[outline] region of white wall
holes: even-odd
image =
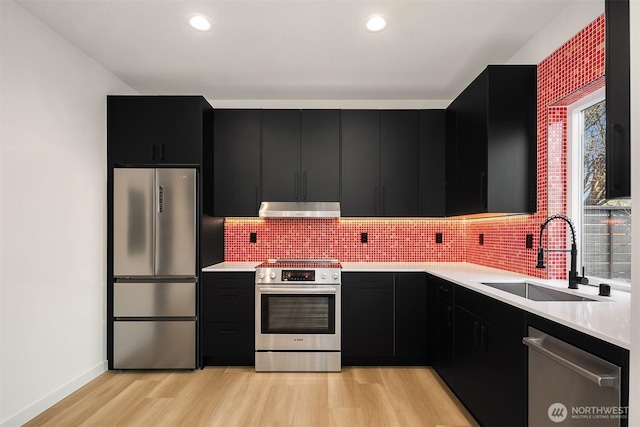
[[[514,55],[507,63],[512,64],[538,64],[561,46],[599,16],[604,13],[604,0],[575,0],[568,4],[566,8],[551,21]]]
[[[2,0],[0,4],[1,15],[0,114],[0,425],[20,425],[104,371],[106,366],[106,93],[135,93],[129,87],[12,1]]]

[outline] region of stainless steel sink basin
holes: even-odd
[[[520,282],[481,282],[481,284],[510,293],[514,295],[536,301],[599,301],[598,300],[583,296],[560,291],[522,281]]]

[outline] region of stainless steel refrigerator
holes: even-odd
[[[194,369],[196,365],[196,337],[197,233],[197,175],[195,169],[161,168],[115,168],[114,172],[113,225],[113,255],[114,275],[113,298],[113,369]]]

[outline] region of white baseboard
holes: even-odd
[[[63,399],[103,373],[108,370],[108,361],[105,360],[74,379],[73,379],[39,400],[35,402],[16,414],[12,415],[9,419],[1,422],[0,427],[16,427],[24,424]]]

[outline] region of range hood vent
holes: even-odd
[[[262,202],[259,211],[259,217],[276,218],[336,218],[340,217],[340,206],[339,202]]]

